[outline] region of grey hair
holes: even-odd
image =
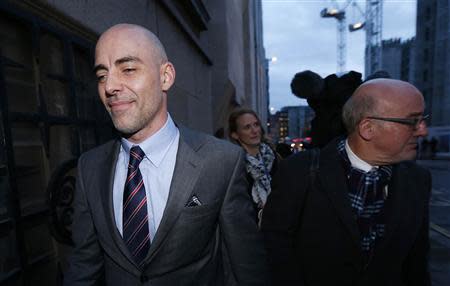
[[[368,94],[358,94],[357,90],[347,101],[344,105],[342,111],[342,116],[343,122],[348,133],[350,134],[356,131],[358,125],[362,119],[375,113],[375,109],[377,108],[377,102],[374,97]]]

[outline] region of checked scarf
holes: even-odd
[[[270,171],[272,167],[273,163],[275,159],[275,155],[271,148],[265,143],[261,143],[259,148],[259,152],[256,157],[246,153],[246,171],[250,174],[254,181],[251,194],[252,194],[253,201],[257,204],[258,208],[262,208],[265,204],[268,196],[271,190],[271,180]]]
[[[352,167],[345,149],[345,140],[341,140],[338,144],[338,151],[342,158],[348,179],[349,191],[348,195],[354,215],[355,215],[360,232],[361,238],[360,244],[363,252],[369,257],[372,253],[376,243],[380,238],[384,236],[385,225],[384,210],[384,205],[386,198],[384,190],[391,178],[392,170],[392,166],[381,166],[378,168],[374,168],[368,172],[363,171]]]

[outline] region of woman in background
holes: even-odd
[[[258,221],[260,220],[262,212],[261,212],[271,191],[271,177],[275,171],[278,159],[276,154],[264,138],[264,131],[261,125],[261,121],[253,110],[244,108],[239,108],[231,113],[229,117],[229,136],[231,140],[243,147],[246,152],[246,169],[249,180],[252,184],[251,192],[251,196],[258,214]]]

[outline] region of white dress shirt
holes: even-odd
[[[373,169],[377,169],[380,167],[378,166],[373,166],[368,163],[357,156],[351,149],[348,143],[348,141],[346,138],[345,144],[345,148],[350,162],[352,167],[359,169],[367,173]],[[388,197],[389,188],[387,184],[383,190],[383,195],[385,199]]]
[[[368,163],[357,156],[351,149],[348,143],[348,140],[346,140],[345,143],[345,147],[351,166],[357,169],[361,170],[365,172],[368,172],[374,168],[378,168],[378,166],[373,166]]]
[[[179,131],[169,114],[168,118],[164,126],[153,135],[139,144],[140,148],[144,151],[145,156],[139,166],[143,179],[146,192],[150,238],[153,240],[162,218],[163,213],[166,206],[175,165],[178,148],[179,138]],[[123,193],[128,170],[129,156],[130,148],[136,145],[122,137],[120,151],[116,165],[113,190],[113,203],[116,226],[122,236]]]

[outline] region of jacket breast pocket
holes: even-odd
[[[173,258],[167,262],[172,267],[179,265],[186,265],[198,259],[202,256],[209,252],[215,241],[214,237],[218,226],[218,219],[221,205],[220,201],[216,201],[210,204],[205,204],[193,207],[184,207],[181,212],[176,222],[169,235],[165,240],[163,252],[165,256]]]
[[[220,205],[221,201],[219,199],[208,204],[205,204],[196,206],[186,207],[182,210],[180,218],[183,219],[194,219],[205,218],[213,216],[217,216],[217,215],[220,210]]]

